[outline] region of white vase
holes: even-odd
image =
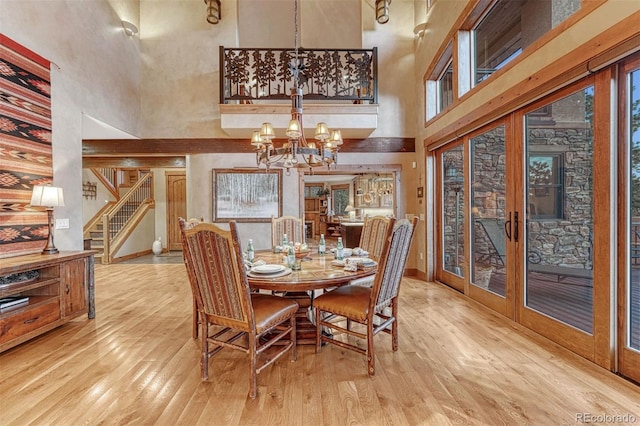
[[[153,242],[152,247],[152,252],[156,255],[160,255],[162,252],[162,246],[161,237],[157,237],[159,238],[157,240]]]

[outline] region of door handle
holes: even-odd
[[[505,221],[504,228],[505,233],[510,242],[511,240],[511,215],[512,215],[510,211],[509,213],[509,219]]]
[[[514,214],[514,241],[517,242],[518,242],[519,236],[519,213],[516,211]]]

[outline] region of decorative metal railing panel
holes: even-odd
[[[298,64],[294,63],[295,52],[291,49],[265,49],[225,48],[220,45],[220,61],[222,72],[220,83],[220,103],[225,104],[230,102],[249,103],[255,100],[290,100],[291,89],[294,85],[294,72],[299,74],[299,84],[305,99],[340,101],[351,101],[355,103],[377,103],[377,48],[369,49],[298,49]]]

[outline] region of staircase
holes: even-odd
[[[101,260],[104,253],[104,224],[100,221],[92,225],[85,233],[91,241],[91,250],[95,250],[99,252],[94,257]],[[123,227],[129,220],[140,206],[140,203],[128,202],[123,205],[114,215],[112,220],[113,224],[112,228],[116,234],[121,231]],[[102,214],[108,214],[112,210],[110,209]],[[113,207],[113,203],[109,205]]]
[[[118,201],[108,203],[86,223],[83,231],[84,239],[90,239],[91,249],[98,252],[95,256],[104,264],[112,263],[117,252],[123,245],[150,208],[154,206],[152,190],[153,186],[152,173],[144,172],[139,175],[139,179],[125,193],[121,195],[118,187],[111,193],[118,194]],[[111,182],[111,179],[101,179],[102,183]]]

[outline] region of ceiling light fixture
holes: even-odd
[[[343,142],[340,130],[330,131],[324,122],[317,123],[315,134],[315,139],[319,142],[307,141],[305,137],[302,121],[303,109],[303,95],[300,86],[300,75],[304,68],[303,59],[299,57],[298,0],[294,1],[295,30],[295,51],[289,67],[293,77],[294,86],[291,90],[291,119],[285,133],[288,139],[280,148],[275,148],[272,141],[275,137],[273,126],[267,122],[263,123],[260,130],[254,131],[250,142],[255,148],[258,167],[263,163],[268,169],[274,165],[285,169],[288,176],[291,168],[310,168],[325,165],[329,168],[337,162],[337,156],[340,146]]]
[[[121,21],[122,26],[126,35],[130,37],[138,33],[138,28],[132,23],[128,21],[122,20],[124,21]]]
[[[414,35],[416,35],[419,37],[423,37],[427,28],[427,24],[428,23],[424,22],[414,27],[413,31]]]
[[[389,20],[389,5],[391,4],[391,0],[376,0],[375,5],[376,19],[379,24],[386,24]]]
[[[207,15],[206,20],[211,24],[218,24],[221,18],[221,0],[204,0],[204,2],[207,6]]]

